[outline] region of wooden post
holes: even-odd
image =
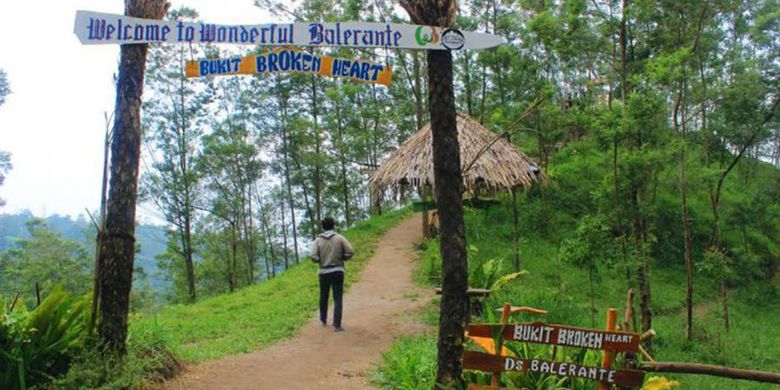
[[[516,272],[520,271],[521,262],[520,255],[519,237],[518,228],[518,214],[517,203],[516,188],[513,187],[511,190],[512,201],[513,217],[513,232],[514,254],[514,271]]]
[[[510,303],[505,303],[502,308],[502,312],[500,322],[502,324],[508,323],[510,313],[512,307]],[[500,386],[500,380],[501,372],[499,371],[493,373],[492,378],[492,386]],[[503,338],[499,336],[499,339],[496,343],[495,354],[500,355],[503,348]]]
[[[608,311],[607,320],[607,324],[606,331],[614,331],[616,327],[618,312],[615,308],[611,308]],[[614,353],[609,351],[602,351],[602,368],[611,368]],[[601,381],[598,386],[598,390],[607,390],[609,386],[606,382]]]
[[[421,201],[422,205],[422,234],[424,239],[430,238],[431,236],[429,229],[429,215],[428,211],[426,207],[426,203],[428,199],[427,189],[427,185],[423,183],[423,184],[420,188]]]

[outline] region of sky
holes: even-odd
[[[0,15],[0,66],[7,74],[12,93],[0,108],[0,150],[10,152],[13,167],[0,189],[0,197],[8,202],[0,209],[0,213],[14,213],[25,209],[40,217],[56,214],[78,215],[99,207],[103,152],[103,142],[106,126],[104,114],[114,111],[115,90],[112,79],[117,70],[119,45],[81,45],[73,32],[76,9],[119,14],[124,12],[123,0],[48,0],[43,7],[39,1],[23,1],[5,5]],[[272,20],[269,13],[253,5],[253,0],[173,0],[171,9],[186,6],[196,9],[204,21],[221,24],[254,24],[285,20]],[[154,221],[156,213],[151,206],[142,204],[138,211],[139,219]]]

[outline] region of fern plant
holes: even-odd
[[[47,382],[67,370],[73,353],[82,346],[86,335],[87,298],[73,298],[58,285],[34,310],[28,310],[23,303],[17,303],[7,307],[0,298],[0,388],[7,389],[19,388],[24,390],[28,387]]]

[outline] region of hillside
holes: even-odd
[[[159,273],[155,257],[166,250],[166,241],[165,230],[162,226],[143,224],[138,224],[136,228],[136,237],[139,248],[135,258],[135,265],[142,268],[145,272],[152,287],[158,291],[163,291],[167,285]],[[82,215],[75,218],[55,214],[44,218],[46,225],[64,239],[79,242],[93,254],[95,232],[90,221]],[[21,238],[25,239],[31,237],[25,225],[35,217],[31,212],[26,211],[15,214],[0,214],[0,252],[15,247],[15,240]]]
[[[731,222],[723,227],[724,240],[732,249],[729,253],[734,264],[726,268],[730,325],[728,332],[724,327],[719,283],[724,276],[707,272],[708,262],[703,249],[710,238],[706,235],[711,219],[707,196],[702,182],[689,199],[694,228],[694,317],[693,340],[685,341],[685,270],[681,248],[682,234],[678,190],[671,179],[677,171],[673,160],[659,168],[659,185],[655,187],[654,204],[649,214],[655,239],[649,260],[652,326],[657,332],[650,351],[656,360],[706,363],[776,372],[780,372],[780,335],[777,331],[777,319],[780,312],[780,282],[772,276],[780,262],[779,244],[780,208],[777,202],[780,171],[771,165],[754,160],[746,162],[751,168],[748,181],[743,172],[726,180],[724,198],[729,200],[723,212]],[[473,318],[473,322],[498,322],[497,314],[491,311],[506,302],[548,310],[545,316],[522,315],[514,319],[601,328],[605,325],[607,308],[617,308],[622,319],[628,288],[636,288],[635,259],[620,257],[619,242],[611,241],[609,232],[603,237],[592,238],[601,228],[588,222],[610,211],[599,204],[600,188],[607,179],[598,179],[608,167],[608,160],[599,160],[596,145],[584,140],[565,147],[556,156],[548,185],[528,190],[519,196],[521,268],[529,273],[486,299],[485,315]],[[499,204],[482,209],[466,208],[466,227],[471,287],[486,288],[485,265],[491,261],[499,261],[501,265],[492,280],[511,271],[513,258],[511,200],[505,195],[499,195]],[[386,389],[413,389],[431,387],[435,368],[436,334],[400,340],[386,356],[384,362],[374,375],[376,382]],[[682,382],[681,389],[771,389],[771,385],[694,375],[666,375]],[[440,260],[438,240],[430,240],[426,245],[417,277],[419,284],[430,287],[439,286]],[[588,238],[598,242],[589,250],[594,266],[592,280],[587,263],[573,262],[569,252]],[[551,348],[528,345],[526,356],[549,357]],[[595,364],[600,356],[592,352],[579,356],[577,349],[564,352]],[[432,326],[436,324],[438,306],[435,302],[426,316]],[[634,328],[639,326],[639,293],[634,298]],[[595,383],[565,383],[576,389],[595,389]],[[540,386],[543,377],[515,385]],[[764,204],[750,199],[775,199],[774,203]],[[747,209],[746,204],[763,207],[761,211]],[[470,373],[467,378],[478,380],[485,377]],[[701,169],[697,160],[693,169]]]

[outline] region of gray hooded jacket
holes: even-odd
[[[309,255],[314,262],[319,263],[320,273],[327,273],[337,271],[344,271],[343,267],[344,261],[348,260],[354,256],[355,252],[348,240],[331,229],[320,234],[312,244]]]

